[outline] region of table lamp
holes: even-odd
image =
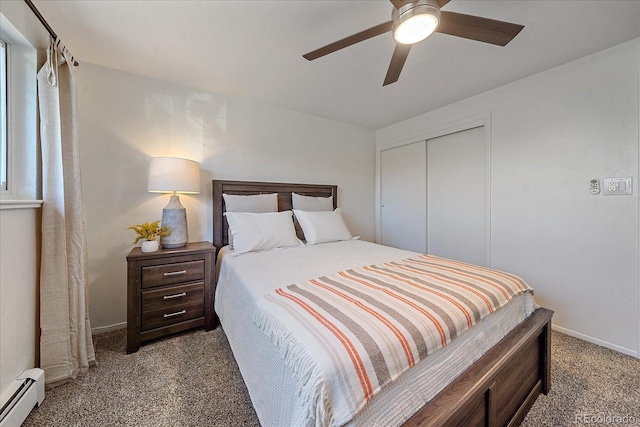
[[[160,243],[163,248],[179,248],[185,246],[188,241],[186,210],[181,204],[177,193],[190,194],[198,194],[200,189],[199,164],[194,161],[180,158],[168,157],[156,157],[150,159],[148,182],[148,191],[159,193],[172,193],[169,202],[163,210],[161,225],[169,228],[171,234],[161,237]]]

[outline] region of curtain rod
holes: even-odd
[[[38,10],[31,0],[24,0],[25,2],[34,14],[39,20],[54,40],[58,40],[58,36],[52,28]],[[77,62],[72,55],[72,60],[75,66],[79,66],[78,62]]]

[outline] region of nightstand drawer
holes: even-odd
[[[142,323],[141,327],[142,331],[145,331],[170,325],[187,320],[198,318],[203,316],[204,312],[204,306],[201,300],[196,302],[183,304],[176,304],[169,307],[147,311],[142,313]]]
[[[204,264],[204,260],[185,262],[144,267],[142,270],[142,288],[147,288],[185,282],[200,280],[204,278],[205,271]]]
[[[203,305],[204,299],[204,282],[190,283],[192,284],[172,286],[142,292],[142,310],[143,312],[167,308],[170,310],[175,306],[181,304],[199,303]]]

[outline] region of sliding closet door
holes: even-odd
[[[381,238],[384,245],[425,253],[426,247],[426,140],[381,151],[380,158],[381,200]]]
[[[443,136],[427,141],[427,188],[428,198],[427,219],[428,253],[481,265],[487,265],[485,238],[485,204],[486,200],[485,171],[485,137],[484,126]]]

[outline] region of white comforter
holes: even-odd
[[[308,415],[314,413],[307,408],[299,394],[300,386],[267,338],[258,331],[252,320],[256,301],[265,294],[281,287],[353,267],[404,259],[417,254],[360,241],[341,242],[233,256],[223,249],[221,256],[215,306],[241,371],[260,421],[264,426],[315,425],[317,420]],[[535,304],[529,293],[515,298],[508,306],[491,315],[450,344],[419,363],[379,393],[351,420],[351,424],[382,425],[396,425],[401,423],[448,384],[532,312]],[[466,351],[454,351],[463,345]]]

